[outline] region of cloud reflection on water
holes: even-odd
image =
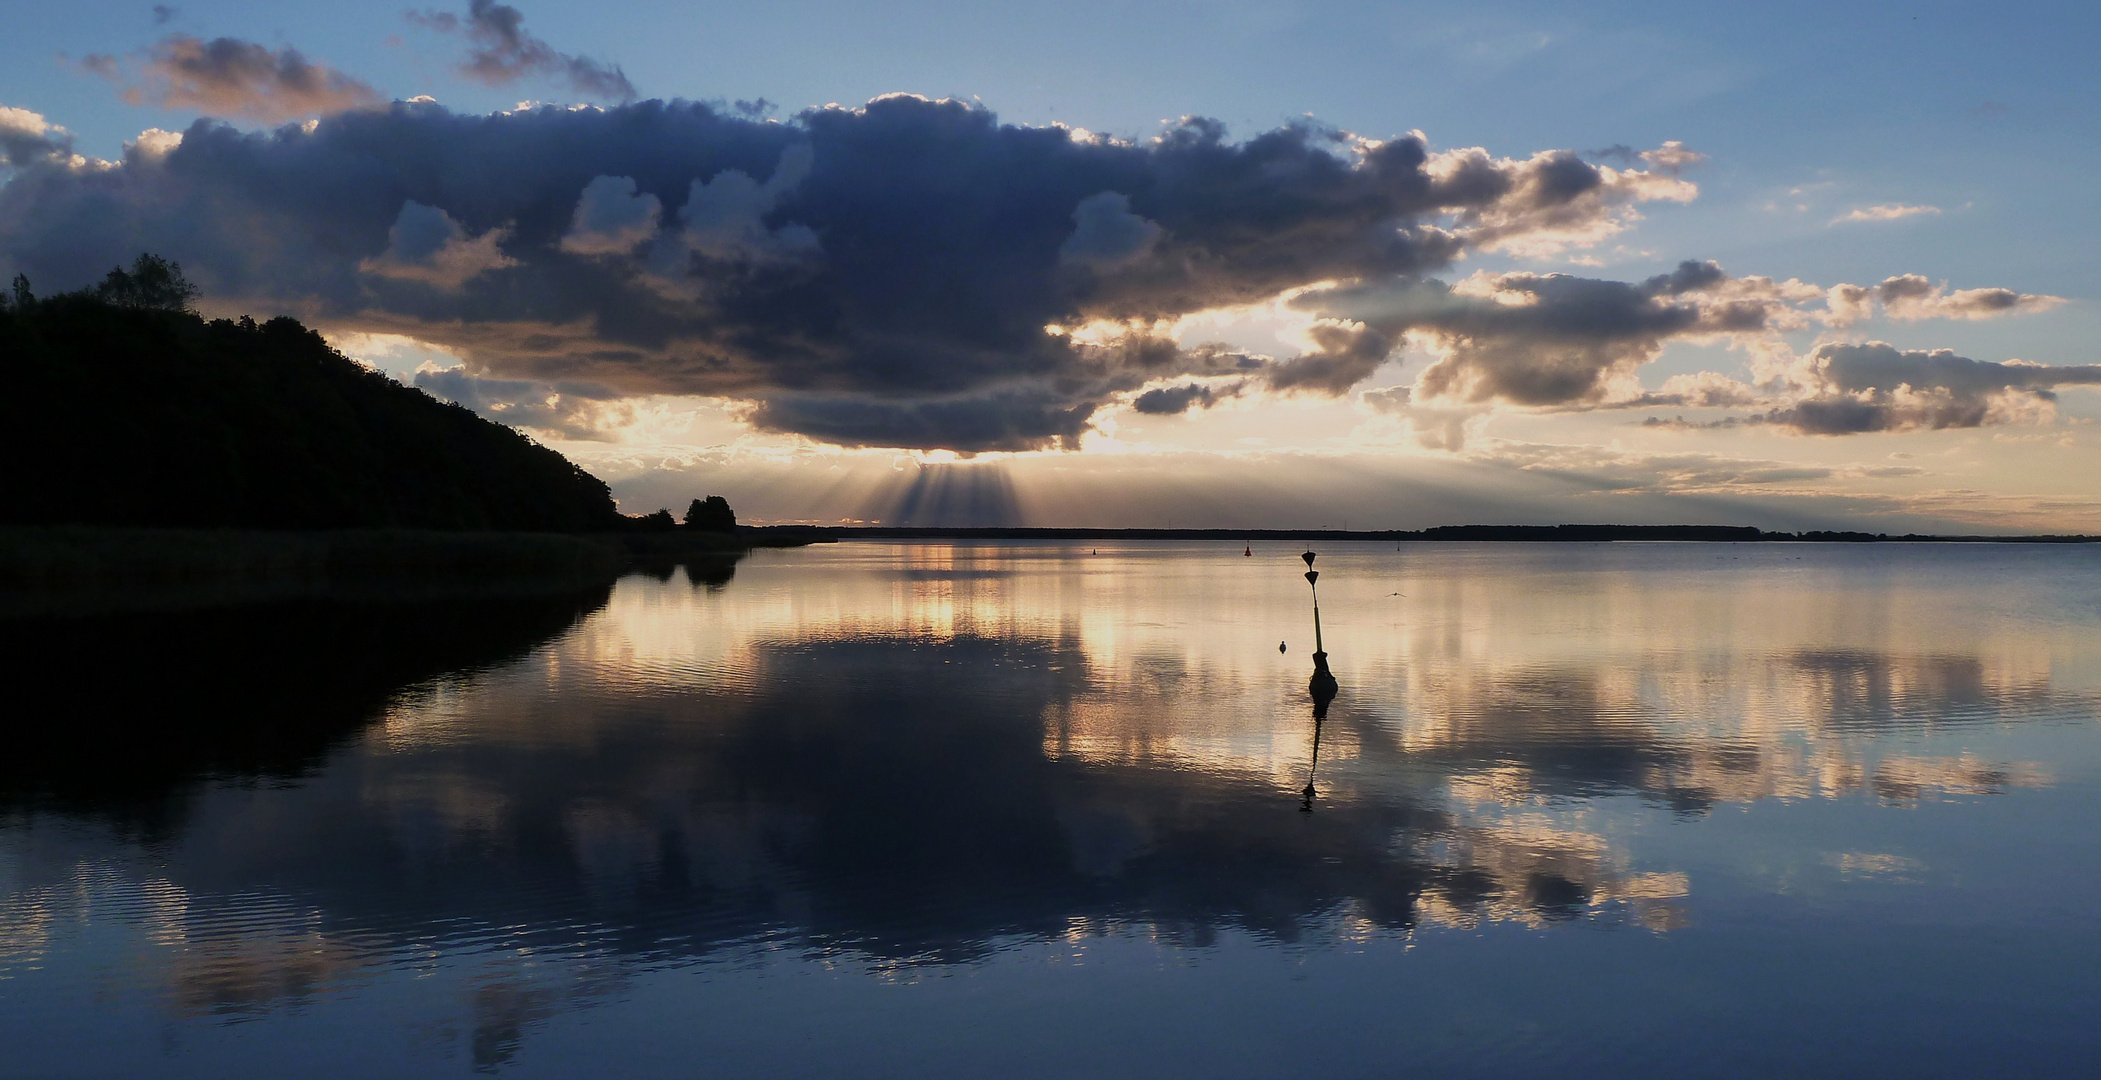
[[[1699,880],[1631,849],[1605,814],[1622,795],[1694,820],[1721,803],[1857,797],[1905,803],[2050,783],[2044,767],[1919,741],[1947,728],[2093,716],[2094,696],[2052,682],[2063,645],[2006,631],[1965,642],[1895,606],[1871,633],[1828,612],[1816,582],[1762,571],[1758,583],[1791,589],[1795,627],[1735,636],[1704,600],[1737,584],[1654,571],[1641,583],[1517,560],[1488,582],[1466,564],[1361,553],[1331,560],[1328,644],[1345,682],[1323,732],[1320,812],[1297,813],[1310,739],[1302,653],[1277,655],[1273,641],[1303,623],[1301,585],[1276,557],[1219,565],[1210,552],[857,546],[759,556],[727,584],[631,577],[592,616],[522,657],[392,699],[362,737],[285,785],[194,785],[151,845],[79,807],[17,811],[1,831],[0,972],[45,962],[70,925],[122,923],[147,941],[127,979],[153,985],[178,1014],[247,1014],[323,997],[395,968],[452,973],[475,1061],[504,1062],[534,1023],[565,1008],[615,999],[630,969],[791,952],[881,970],[987,961],[1012,943],[1134,934],[1202,948],[1230,932],[1285,946],[1501,921],[1536,927],[1587,920],[1664,932],[1698,919]],[[1835,855],[1835,872],[1895,878],[1918,869],[1902,854]],[[1472,592],[1464,604],[1423,603],[1438,581]]]

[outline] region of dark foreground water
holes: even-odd
[[[2059,546],[1327,545],[1319,559],[1325,638],[1341,690],[1321,727],[1314,792],[1310,601],[1295,548],[1209,545],[853,545],[758,553],[733,569],[623,579],[608,593],[104,616],[13,627],[0,777],[0,1076],[512,1076],[2065,1076],[2093,1068],[2101,1037],[2101,548]]]

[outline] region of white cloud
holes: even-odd
[[[155,127],[144,130],[134,139],[124,144],[125,156],[130,157],[134,155],[148,159],[164,157],[179,147],[184,139],[182,133],[168,131]]]
[[[1864,208],[1857,209],[1833,219],[1831,224],[1862,222],[1885,222],[1923,215],[1928,216],[1942,214],[1942,209],[1931,205],[1881,204]]]
[[[1675,175],[1676,173],[1705,161],[1707,156],[1687,148],[1678,140],[1668,140],[1656,149],[1641,152],[1639,158],[1658,170]]]
[[[23,168],[36,163],[53,160],[63,161],[71,157],[72,135],[63,127],[49,122],[42,114],[16,107],[0,106],[0,166]]]

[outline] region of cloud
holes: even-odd
[[[274,52],[262,45],[224,36],[207,41],[175,33],[161,40],[131,66],[133,74],[127,77],[126,66],[111,56],[91,55],[81,61],[82,68],[124,85],[123,96],[127,102],[173,109],[189,109],[215,116],[236,116],[270,122],[327,114],[377,105],[384,99],[371,86],[303,56],[298,50],[287,46]]]
[[[1674,176],[1677,167],[1647,171],[1594,166],[1567,150],[1544,151],[1524,160],[1497,158],[1480,147],[1440,152],[1426,166],[1444,204],[1461,207],[1456,223],[1470,245],[1489,251],[1504,251],[1520,257],[1544,257],[1595,244],[1621,232],[1640,217],[1631,204],[1653,201],[1690,201],[1698,194],[1695,185]],[[1675,143],[1667,158],[1681,165],[1699,157]]]
[[[1391,343],[1410,333],[1440,356],[1417,379],[1413,399],[1419,404],[1475,405],[1499,403],[1536,408],[1582,408],[1639,397],[1635,373],[1674,338],[1761,333],[1770,329],[1785,311],[1785,290],[1764,279],[1733,280],[1714,265],[1687,262],[1672,273],[1634,284],[1555,274],[1478,274],[1453,287],[1431,280],[1362,283],[1309,291],[1294,300],[1294,304],[1359,320],[1363,330],[1332,336],[1321,351],[1280,365],[1271,380],[1282,387],[1302,369],[1322,359],[1342,372],[1334,381],[1363,377],[1386,353],[1363,342]]]
[[[157,128],[148,128],[140,133],[136,138],[125,143],[124,149],[127,156],[139,155],[148,158],[162,157],[171,152],[181,144],[182,136],[180,132],[172,132]]]
[[[969,453],[1053,448],[1076,449],[1094,403],[1074,404],[1054,392],[1033,388],[960,398],[889,401],[856,396],[785,393],[767,396],[745,418],[760,430],[800,434],[834,444],[852,446],[947,447]]]
[[[1269,368],[1266,375],[1269,388],[1279,391],[1306,391],[1338,396],[1370,376],[1399,345],[1398,335],[1366,322],[1347,319],[1325,319],[1310,326],[1307,335],[1315,348]]]
[[[1407,423],[1415,442],[1422,448],[1456,453],[1464,449],[1470,435],[1476,432],[1486,420],[1488,410],[1478,406],[1441,406],[1417,404],[1409,387],[1397,386],[1365,391],[1359,399],[1376,413],[1397,418]]]
[[[1877,286],[1835,285],[1829,293],[1830,321],[1835,325],[1846,325],[1872,316],[1878,303],[1889,318],[1907,321],[1941,318],[1975,320],[2045,311],[2067,302],[2062,297],[2019,293],[2002,287],[1948,291],[1945,281],[1938,286],[1919,274],[1892,276]]]
[[[206,121],[104,170],[38,166],[0,192],[0,263],[58,287],[84,282],[143,248],[178,258],[215,301],[297,314],[332,332],[405,334],[458,354],[480,375],[551,384],[594,383],[632,394],[695,394],[738,401],[759,427],[856,445],[981,450],[1074,446],[1095,411],[1162,383],[1274,372],[1264,385],[1294,392],[1341,393],[1368,374],[1400,340],[1391,326],[1341,310],[1317,312],[1308,355],[1276,363],[1224,349],[1179,345],[1146,329],[1198,311],[1265,302],[1324,281],[1439,295],[1425,278],[1480,242],[1606,227],[1648,195],[1643,172],[1595,167],[1563,153],[1508,160],[1473,153],[1438,165],[1417,134],[1379,142],[1304,123],[1233,142],[1217,122],[1193,117],[1140,144],[1003,123],[968,103],[889,95],[859,108],[815,108],[781,123],[687,101],[459,116],[428,100],[340,113],[309,125],[249,133]],[[1066,330],[1095,324],[1136,328],[1094,337]]]
[[[509,86],[528,76],[552,76],[565,79],[579,93],[610,100],[632,101],[637,93],[620,67],[578,55],[564,54],[522,30],[524,16],[517,8],[487,0],[472,0],[465,20],[450,12],[409,13],[410,22],[447,34],[464,30],[471,46],[468,58],[457,70],[469,79],[493,87]]]
[[[1943,211],[1938,207],[1929,205],[1883,204],[1853,210],[1832,220],[1831,224],[1866,222],[1882,222],[1899,220],[1909,217],[1925,215],[1939,215]]]
[[[0,106],[0,165],[20,169],[36,164],[70,160],[73,155],[73,138],[65,128],[51,123],[41,114],[20,108]]]
[[[412,384],[437,397],[465,406],[492,420],[568,440],[595,441],[610,439],[612,431],[633,420],[633,409],[620,401],[617,392],[586,384],[556,384],[478,377],[460,368],[415,371]]]
[[[1565,151],[1502,159],[1475,150],[1434,155],[1417,134],[1381,141],[1302,123],[1231,142],[1217,122],[1193,117],[1142,143],[1002,123],[981,106],[898,95],[773,121],[691,101],[458,115],[431,101],[401,102],[259,133],[202,120],[180,134],[147,133],[115,165],[60,162],[61,135],[35,114],[8,112],[9,161],[30,161],[0,193],[0,271],[26,271],[47,289],[81,285],[142,249],[177,257],[214,302],[303,317],[332,333],[404,334],[461,357],[479,378],[726,399],[755,427],[848,445],[976,452],[1075,447],[1097,411],[1125,401],[1154,414],[1216,402],[1230,379],[1239,393],[1346,394],[1410,345],[1433,354],[1409,394],[1417,426],[1456,432],[1491,408],[1745,407],[1750,390],[1725,376],[1680,377],[1646,390],[1637,373],[1673,340],[1751,343],[1879,305],[1896,318],[1969,317],[2041,309],[2059,301],[2002,290],[1954,290],[1905,276],[1862,290],[1735,275],[1696,260],[1636,282],[1525,272],[1433,278],[1472,249],[1610,232],[1644,199],[1690,197],[1684,181],[1656,172],[1592,165]],[[1305,349],[1276,359],[1174,337],[1178,319],[1251,304],[1303,319]]]
[[[1617,144],[1603,149],[1586,152],[1584,156],[1602,160],[1612,160],[1626,166],[1645,163],[1664,173],[1675,175],[1707,160],[1707,155],[1686,148],[1681,141],[1671,140],[1652,150],[1638,151],[1623,144]]]
[[[1675,406],[1697,408],[1720,408],[1743,407],[1759,404],[1760,398],[1754,387],[1718,372],[1709,371],[1675,375],[1667,378],[1659,391],[1644,394],[1625,403],[1626,407]]]
[[[1706,420],[1647,418],[1643,427],[1688,430],[1770,427],[1804,435],[1838,435],[2046,423],[2055,417],[2055,390],[2065,386],[2101,386],[2101,365],[2050,366],[2014,360],[2003,362],[1977,361],[1946,350],[1901,350],[1880,341],[1861,344],[1826,344],[1772,375],[1780,393],[1760,398],[1752,388],[1714,373],[1673,377],[1661,391],[1630,400],[1625,405],[1724,408],[1770,405],[1764,412]],[[1857,471],[1866,476],[1912,475],[1920,470],[1902,465]]]
[[[655,235],[661,215],[661,203],[655,195],[637,192],[636,182],[630,177],[598,176],[586,185],[577,203],[570,228],[557,245],[560,251],[586,255],[612,255],[629,253]]]
[[[1664,453],[1625,450],[1615,447],[1502,442],[1478,459],[1515,467],[1527,472],[1554,475],[1592,492],[1617,494],[1724,495],[1807,493],[1827,490],[1827,481],[1860,473],[1859,468],[1801,464],[1776,460],[1690,452]]]
[[[2018,361],[1994,362],[1973,360],[1947,350],[1925,351],[1900,350],[1881,341],[1854,345],[1826,344],[1807,356],[1789,376],[1803,391],[1800,400],[1756,417],[1756,422],[1780,426],[1802,434],[1829,435],[1924,429],[1971,428],[1994,424],[2043,421],[2054,415],[2054,389],[2064,386],[2101,385],[2101,365],[2049,366]]]
[[[786,261],[817,252],[821,246],[815,234],[806,226],[792,222],[769,228],[764,219],[799,186],[812,167],[813,151],[809,143],[797,143],[784,147],[767,181],[763,185],[742,169],[725,169],[706,182],[694,180],[680,214],[686,248],[704,258],[733,263],[760,263]]]
[[[1641,152],[1639,156],[1642,161],[1664,172],[1674,175],[1706,160],[1706,155],[1688,149],[1680,141],[1668,140],[1655,149]]]
[[[460,225],[441,209],[412,201],[404,202],[389,232],[386,250],[359,263],[359,270],[381,277],[414,282],[455,290],[484,272],[518,265],[499,250],[509,230],[497,227],[471,239]]]
[[[1632,283],[1556,274],[1482,272],[1450,285],[1428,278],[1400,277],[1313,288],[1295,294],[1291,306],[1326,317],[1311,330],[1315,348],[1268,368],[1270,387],[1338,392],[1370,375],[1405,340],[1435,356],[1412,386],[1412,407],[1505,406],[1551,411],[1662,406],[1725,408],[1769,404],[1753,387],[1716,371],[1674,376],[1659,390],[1644,390],[1637,374],[1672,341],[1721,341],[1764,353],[1778,344],[1776,335],[1821,324],[1844,325],[1881,307],[1897,319],[1978,318],[2045,310],[2062,300],[1999,289],[1949,290],[1916,275],[1899,276],[1870,289],[1842,284],[1830,290],[1794,279],[1734,277],[1712,262],[1685,261],[1672,271]]]
[[[1133,400],[1132,407],[1138,413],[1148,415],[1178,415],[1194,408],[1208,408],[1240,394],[1245,388],[1244,382],[1233,382],[1218,386],[1190,382],[1177,385],[1153,388],[1142,393]]]
[[[1073,211],[1074,231],[1059,248],[1060,263],[1085,266],[1099,272],[1111,272],[1142,260],[1150,255],[1164,232],[1159,225],[1131,212],[1128,197],[1119,192],[1107,191],[1082,199]]]

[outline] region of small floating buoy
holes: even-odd
[[[1280,641],[1279,648],[1279,652],[1282,653],[1286,652],[1286,646],[1285,642]]]

